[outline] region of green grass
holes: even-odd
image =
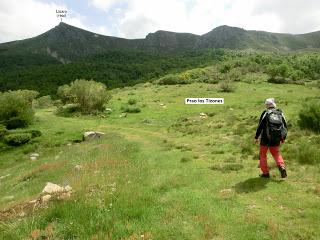
[[[318,226],[319,214],[319,187],[320,183],[319,152],[320,136],[297,127],[297,117],[303,99],[318,97],[318,89],[297,85],[275,85],[264,82],[249,83],[235,82],[235,91],[228,93],[221,92],[217,84],[196,83],[180,86],[141,85],[114,90],[108,106],[113,111],[105,118],[93,116],[68,118],[55,116],[53,108],[37,110],[35,123],[29,129],[39,129],[43,134],[27,145],[2,151],[0,157],[0,176],[8,176],[0,179],[0,209],[15,209],[17,214],[11,214],[9,219],[0,212],[0,239],[30,239],[32,234],[55,239],[317,239],[320,233]],[[287,164],[288,178],[282,181],[269,154],[272,179],[258,179],[258,146],[252,144],[258,119],[266,97],[275,97],[291,126],[286,144],[282,146],[283,156]],[[37,197],[48,181],[63,185],[70,184],[74,190],[71,200],[50,202],[47,207],[34,210],[18,208],[21,204]],[[225,105],[184,105],[184,97],[225,97]],[[86,129],[106,132],[105,139],[89,142],[75,143]],[[128,113],[126,117],[120,117],[124,105],[134,98],[138,103],[141,113]],[[302,162],[302,157],[308,155],[307,151],[297,153],[297,146],[302,142],[309,143],[313,158],[311,162]],[[37,161],[28,160],[30,152],[36,152],[41,155]],[[202,112],[210,113],[207,119],[199,117]],[[73,168],[76,164],[84,167],[79,172]],[[18,215],[25,210],[25,216]]]

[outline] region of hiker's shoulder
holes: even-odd
[[[265,116],[267,112],[267,110],[264,110],[261,114],[261,118],[265,117]]]

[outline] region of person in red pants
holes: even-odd
[[[282,178],[288,177],[287,175],[284,161],[280,153],[280,143],[284,143],[286,138],[287,130],[287,126],[286,121],[284,115],[281,110],[276,108],[276,104],[273,98],[269,98],[265,100],[266,109],[262,113],[260,117],[259,124],[256,131],[255,139],[255,143],[258,144],[259,142],[259,137],[261,134],[260,145],[260,167],[262,171],[261,177],[268,178],[270,177],[269,171],[267,163],[267,153],[268,149],[269,149],[279,169]]]

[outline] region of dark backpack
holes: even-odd
[[[266,113],[266,128],[267,138],[271,141],[280,141],[286,138],[287,133],[287,129],[285,127],[283,122],[283,118],[282,111],[278,109],[268,109]]]

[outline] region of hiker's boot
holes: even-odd
[[[262,178],[270,178],[270,174],[268,173],[264,173],[259,176]]]
[[[283,167],[279,166],[279,171],[280,173],[282,178],[286,178],[287,176],[286,170],[285,167]]]

